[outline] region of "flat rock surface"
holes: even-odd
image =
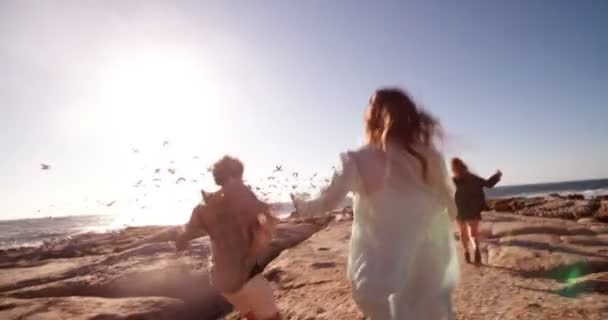
[[[208,241],[205,237],[195,240],[187,254],[176,255],[170,238],[176,234],[173,228],[129,229],[103,238],[102,242],[93,242],[94,235],[89,240],[57,244],[48,248],[13,250],[0,255],[0,319],[223,319],[240,319],[236,313],[227,314],[231,308],[209,285],[207,270]],[[579,221],[491,212],[483,214],[481,229],[482,267],[461,263],[461,280],[453,295],[455,319],[608,319],[608,225],[593,220]],[[280,224],[270,248],[262,257],[262,262],[269,263],[264,273],[275,289],[275,297],[285,319],[361,319],[362,315],[352,301],[350,284],[346,277],[346,265],[352,221],[349,215],[290,220]],[[81,244],[92,247],[83,250]]]
[[[537,218],[497,213],[484,213],[482,250],[484,265],[479,267],[461,262],[462,273],[459,285],[453,295],[456,319],[608,319],[608,261],[605,244],[595,241],[606,238],[605,225],[582,225],[573,221]],[[350,294],[350,284],[346,278],[346,263],[351,222],[342,221],[333,223],[304,242],[285,251],[267,267],[265,275],[273,284],[278,305],[286,319],[362,319],[361,315],[352,301]],[[232,320],[240,319],[233,313],[226,318]]]
[[[176,237],[175,227],[143,227],[126,229],[111,235],[85,235],[86,242],[80,238],[43,248],[5,251],[0,260],[0,319],[184,319],[215,319],[230,311],[231,307],[209,286],[208,261],[210,250],[208,238],[204,237],[192,241],[190,249],[183,254],[176,254],[174,244],[170,241]],[[281,223],[277,228],[270,246],[260,257],[261,263],[267,264],[283,250],[293,246],[306,239],[326,225],[328,218],[320,218],[307,223]],[[88,240],[96,237],[101,240],[94,243]]]

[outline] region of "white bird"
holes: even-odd
[[[49,170],[51,166],[47,164],[41,164],[41,169],[44,170]]]

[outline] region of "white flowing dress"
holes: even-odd
[[[365,316],[373,320],[438,319],[452,319],[451,293],[457,282],[459,270],[450,217],[454,217],[456,211],[443,157],[433,147],[413,147],[427,162],[427,175],[423,178],[421,161],[397,145],[388,145],[386,151],[376,147],[366,146],[358,150],[341,154],[341,168],[335,173],[331,183],[316,199],[305,201],[296,200],[299,212],[304,215],[316,215],[335,209],[350,191],[353,195],[354,217],[348,262],[348,276],[353,286],[353,299]]]

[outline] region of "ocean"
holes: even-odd
[[[0,248],[3,249],[24,246],[39,246],[45,241],[68,238],[77,234],[89,232],[105,232],[122,228],[131,224],[125,223],[125,219],[114,215],[88,215],[86,216],[52,217],[31,219],[10,220],[0,221]],[[489,198],[518,197],[527,197],[548,195],[552,193],[567,194],[573,193],[582,194],[587,197],[608,194],[608,179],[600,179],[598,180],[587,180],[551,183],[505,186],[489,189],[485,192]],[[275,206],[279,211],[278,216],[286,216],[293,208],[288,204],[282,203]]]
[[[505,186],[501,186],[486,190],[486,195],[491,198],[520,197],[530,197],[547,195],[552,193],[565,194],[570,194],[574,193],[583,195],[586,197],[590,197],[608,194],[608,179],[596,179],[594,180],[587,180],[560,182],[521,185]]]

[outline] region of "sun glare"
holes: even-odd
[[[118,141],[138,150],[133,167],[138,172],[131,172],[135,181],[144,179],[142,185],[134,189],[134,195],[124,195],[129,205],[117,209],[128,224],[166,224],[183,223],[198,198],[197,188],[204,184],[201,174],[212,159],[207,158],[222,147],[222,141],[214,135],[226,112],[218,102],[221,97],[221,83],[212,70],[205,65],[203,61],[179,54],[157,54],[147,53],[139,56],[121,57],[103,68],[94,115],[87,115],[91,122],[107,131],[111,141]],[[164,174],[162,183],[148,181],[161,176],[154,173],[155,168],[162,168]],[[176,179],[183,175],[188,183],[177,184]],[[177,174],[167,174],[167,168],[177,168]],[[140,197],[147,193],[147,204],[143,205]],[[168,146],[162,146],[165,140],[171,141]],[[209,135],[214,139],[202,139]]]
[[[193,126],[204,124],[207,130],[212,129],[222,109],[215,106],[220,92],[214,82],[209,81],[212,72],[199,60],[176,54],[147,54],[112,62],[105,72],[102,83],[100,107],[110,119],[102,119],[117,124],[118,133],[127,138],[139,139],[149,137],[158,138],[162,134],[174,136],[188,137]]]

